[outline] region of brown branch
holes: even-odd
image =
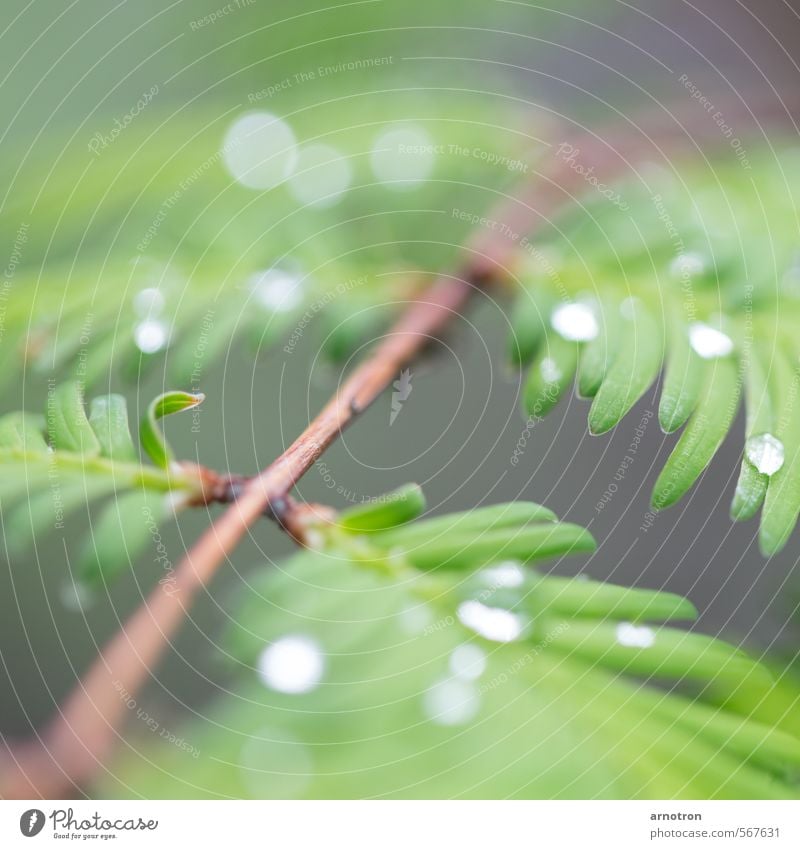
[[[118,729],[128,709],[127,704],[140,689],[180,625],[199,590],[205,587],[250,527],[266,511],[270,511],[296,537],[302,534],[293,524],[291,489],[331,442],[390,384],[396,373],[457,315],[480,280],[469,272],[462,277],[439,278],[413,302],[364,363],[353,372],[333,398],[288,449],[265,470],[245,484],[239,496],[200,538],[179,564],[168,587],[158,586],[108,645],[41,735],[11,750],[0,779],[0,798],[63,798],[75,794],[103,765],[103,759],[120,735]]]

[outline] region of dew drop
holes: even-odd
[[[59,597],[64,608],[72,612],[81,612],[91,607],[95,599],[95,593],[88,587],[80,582],[72,580],[68,580],[60,587]]]
[[[591,307],[583,303],[576,302],[563,304],[556,308],[551,317],[551,324],[555,331],[566,340],[582,342],[589,341],[597,337],[599,330],[597,319]]]
[[[434,616],[430,607],[426,604],[417,604],[419,605],[408,606],[399,611],[398,618],[401,627],[407,634],[414,635],[421,633],[434,622]]]
[[[303,299],[303,285],[301,279],[295,274],[278,266],[264,271],[257,272],[250,277],[247,283],[248,287],[259,303],[271,312],[288,312],[298,307]]]
[[[487,661],[486,654],[479,646],[469,643],[465,643],[456,647],[450,655],[449,666],[451,672],[455,678],[468,681],[478,679],[485,672]]]
[[[746,457],[756,468],[761,473],[771,476],[781,469],[784,463],[785,455],[784,446],[781,440],[768,432],[751,436],[746,442],[745,447]]]
[[[732,352],[734,347],[733,340],[726,334],[702,322],[695,322],[689,326],[689,339],[691,347],[701,358],[710,359],[726,356]]]
[[[306,635],[287,635],[267,646],[262,652],[258,660],[258,676],[267,687],[284,693],[297,694],[309,692],[319,684],[324,670],[324,657],[316,641]]]
[[[457,679],[442,679],[431,686],[423,695],[423,706],[426,716],[436,724],[447,726],[463,725],[472,720],[477,714],[480,702],[480,697],[476,687],[470,682]]]
[[[670,264],[670,270],[673,275],[683,278],[689,278],[696,277],[704,273],[707,268],[707,263],[705,257],[698,252],[692,251],[682,253],[675,257]]]
[[[457,612],[459,620],[466,626],[488,640],[499,642],[510,642],[516,640],[521,636],[523,629],[523,622],[520,616],[506,609],[491,607],[474,600],[468,600],[459,605]]]
[[[562,372],[557,363],[552,357],[544,357],[539,366],[542,377],[547,383],[556,383],[562,378]]]
[[[319,207],[328,207],[338,202],[351,183],[352,169],[348,160],[342,157],[336,149],[324,144],[309,144],[300,149],[294,175],[289,180],[289,191],[299,203]]]
[[[640,303],[639,299],[635,297],[627,297],[620,302],[619,309],[621,315],[628,320],[633,320],[635,317],[637,308]]]
[[[223,161],[231,176],[242,185],[254,189],[269,189],[279,184],[291,175],[295,167],[298,155],[294,133],[286,122],[267,112],[251,112],[236,119],[225,135],[222,150]]]
[[[256,799],[295,799],[301,797],[310,785],[314,775],[314,762],[308,747],[287,732],[276,728],[261,728],[243,745],[239,758],[239,775],[248,795]]]
[[[155,353],[166,347],[169,337],[168,327],[166,323],[157,319],[147,319],[136,325],[134,332],[134,340],[137,347],[144,353],[149,354]]]
[[[396,190],[406,190],[413,189],[430,175],[434,167],[435,147],[429,134],[421,126],[411,125],[387,128],[377,138],[371,153],[371,166],[378,180],[389,184],[389,188]]]
[[[141,318],[147,318],[160,315],[165,305],[165,300],[163,295],[158,288],[148,287],[139,291],[134,295],[133,302],[134,309],[137,315]]]
[[[505,561],[494,566],[481,570],[480,575],[485,581],[487,585],[493,588],[511,588],[521,586],[525,580],[525,573],[521,566],[516,561]]]
[[[616,629],[616,638],[618,643],[623,646],[639,648],[649,648],[655,643],[655,633],[650,627],[644,626],[638,626],[631,623],[620,623]]]

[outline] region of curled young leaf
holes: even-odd
[[[147,412],[140,425],[140,440],[142,447],[154,464],[162,468],[168,468],[173,461],[172,452],[161,429],[158,425],[158,421],[166,416],[196,407],[205,399],[204,393],[192,393],[181,391],[171,391],[158,396],[150,403]]]

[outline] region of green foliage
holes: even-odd
[[[78,383],[66,383],[54,387],[48,394],[46,416],[17,412],[0,417],[0,501],[6,549],[15,559],[35,549],[48,532],[63,530],[68,519],[88,521],[88,538],[77,561],[70,564],[74,577],[89,584],[113,578],[126,563],[131,563],[158,531],[159,525],[170,520],[176,511],[202,496],[202,481],[195,467],[176,463],[158,468],[140,463],[129,429],[126,402],[119,394],[93,398],[88,419]],[[187,406],[168,402],[186,393],[167,393],[150,405],[159,417]],[[165,443],[158,443],[151,430],[144,429],[141,435],[144,449],[150,452],[157,443],[162,457]],[[192,395],[192,405],[199,401]]]
[[[570,209],[531,255],[521,276],[510,345],[513,362],[530,365],[522,400],[527,415],[543,415],[551,409],[576,377],[579,394],[590,399],[589,430],[598,435],[615,427],[664,371],[657,417],[666,434],[684,428],[656,484],[651,500],[656,509],[668,508],[688,492],[714,456],[734,422],[742,394],[747,411],[746,443],[739,482],[731,511],[734,519],[749,519],[763,506],[760,540],[764,554],[774,554],[784,546],[800,514],[800,427],[796,409],[800,349],[794,329],[800,316],[800,275],[796,264],[798,160],[794,151],[770,152],[754,159],[751,172],[737,164],[714,163],[707,171],[686,166],[679,175],[653,166],[644,169],[639,182],[630,180],[618,186],[618,203],[592,192],[580,207]]]
[[[407,507],[399,497],[395,529],[386,509],[390,496],[376,504],[384,530],[344,531],[341,525],[319,529],[324,550],[301,552],[279,567],[250,576],[222,646],[235,678],[202,718],[170,730],[179,742],[171,747],[143,730],[96,788],[103,794],[160,797],[271,797],[796,798],[799,794],[800,728],[795,710],[799,692],[787,682],[775,682],[766,667],[725,642],[677,626],[696,615],[691,603],[672,594],[543,574],[525,564],[574,550],[573,542],[560,536],[564,526],[539,505],[514,503],[408,523]],[[547,534],[561,545],[544,544]],[[416,554],[427,552],[418,568]]]

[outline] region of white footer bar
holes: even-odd
[[[251,846],[368,849],[417,849],[421,847],[455,847],[459,849],[516,849],[520,847],[612,847],[616,849],[641,849],[645,847],[800,847],[800,802],[621,802],[327,801],[312,802],[292,801],[237,802],[106,801],[20,802],[0,801],[0,847],[66,844],[167,847],[220,846],[226,849]]]

